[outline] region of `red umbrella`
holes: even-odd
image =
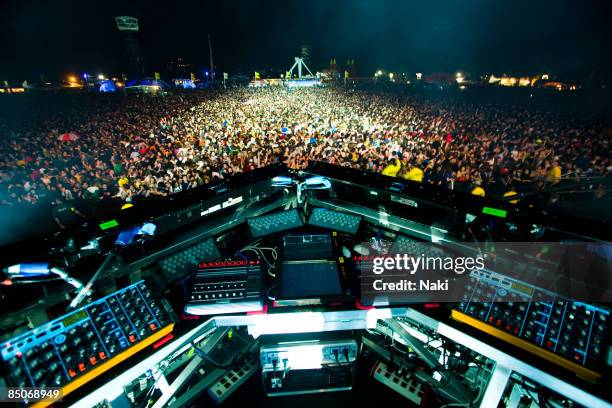
[[[79,139],[79,137],[77,133],[73,132],[68,132],[59,136],[58,140],[63,141],[74,141]]]

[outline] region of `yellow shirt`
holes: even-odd
[[[503,197],[508,197],[512,196],[517,195],[517,192],[512,190],[503,194]],[[517,199],[518,200],[514,200],[508,201],[512,204],[518,204],[519,200]]]
[[[120,187],[128,183],[129,181],[127,177],[123,177],[118,180],[118,183],[119,187]]]
[[[395,159],[394,164],[390,164],[385,167],[382,172],[382,174],[388,176],[395,177],[399,171],[401,167],[401,165],[398,159]]]
[[[484,197],[485,195],[485,191],[482,187],[478,186],[476,186],[471,192],[471,194]]]
[[[403,176],[405,179],[414,181],[418,182],[422,182],[422,181],[424,177],[424,173],[420,168],[414,167],[413,167],[410,171]]]
[[[561,170],[559,166],[557,166],[548,170],[547,175],[547,182],[552,182],[556,183],[560,181],[561,175]]]

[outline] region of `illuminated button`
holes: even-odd
[[[106,356],[105,352],[99,352],[99,355],[100,359],[105,359],[106,357]]]
[[[78,367],[81,372],[84,371],[85,371],[86,367],[84,363],[79,363]]]
[[[92,357],[91,356],[89,360],[91,364],[91,365],[95,365],[97,363],[97,359],[93,356]]]
[[[75,370],[71,369],[68,370],[69,375],[71,378],[76,376],[76,374]]]
[[[129,335],[129,338],[130,342],[134,342],[136,339],[134,335],[132,334],[133,335]]]
[[[155,323],[151,323],[150,326],[151,330],[153,330],[153,331],[157,329],[157,327]]]

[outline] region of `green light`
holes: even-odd
[[[482,212],[484,214],[486,214],[502,218],[505,218],[507,215],[507,211],[505,210],[488,207],[483,207]]]
[[[120,224],[115,220],[114,219],[112,220],[98,224],[101,230],[106,230],[117,226]]]

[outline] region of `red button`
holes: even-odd
[[[129,338],[130,342],[134,342],[136,340],[134,335],[129,335]]]
[[[548,349],[549,348],[552,348],[553,346],[553,345],[552,341],[547,341],[546,345]]]
[[[506,330],[509,331],[511,330],[511,325],[507,324],[506,326]]]
[[[502,325],[502,320],[500,319],[497,320],[497,325],[500,326]]]
[[[78,367],[80,371],[84,371],[86,368],[84,363],[79,363]]]
[[[489,317],[489,322],[493,323],[492,322],[494,321],[494,317],[492,316]]]
[[[155,323],[151,323],[150,326],[151,330],[154,330],[152,331],[156,330],[157,327]]]
[[[69,369],[68,372],[70,376],[71,377],[72,377],[76,376],[76,372],[72,369]]]
[[[105,352],[99,352],[99,355],[100,359],[105,359],[106,357]]]
[[[93,355],[89,360],[92,365],[95,365],[97,362],[97,360]]]
[[[517,336],[519,332],[519,327],[517,326],[515,326],[514,331],[514,332]]]

